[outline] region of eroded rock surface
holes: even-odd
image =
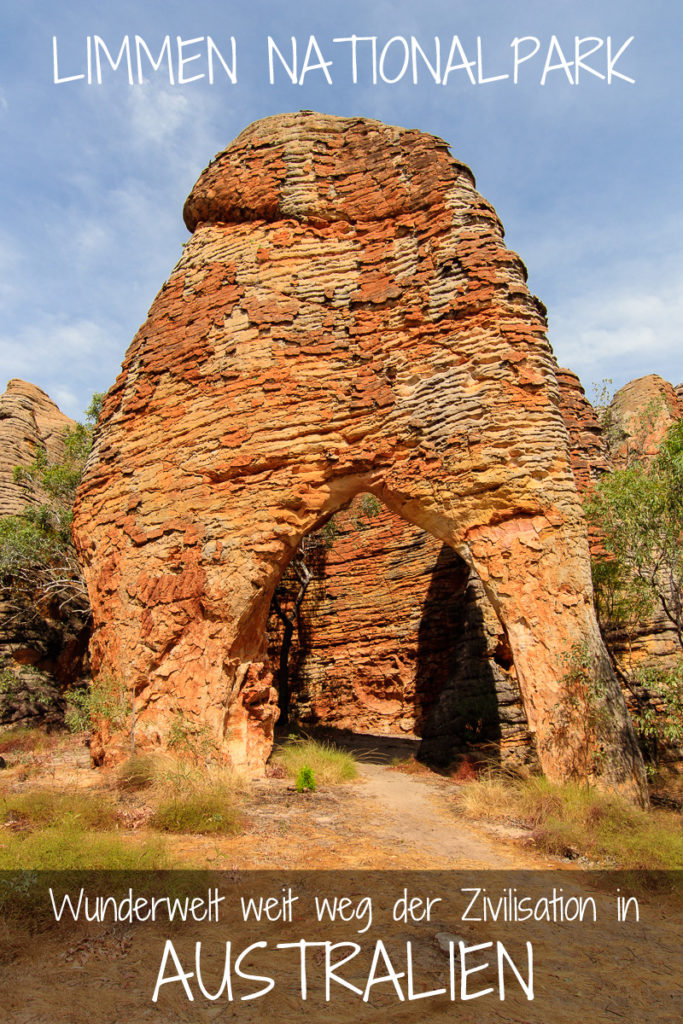
[[[581,642],[590,650],[591,671],[606,684],[611,717],[603,768],[610,782],[634,793],[643,784],[640,760],[593,614],[587,544],[542,308],[526,289],[524,264],[505,245],[496,212],[475,190],[473,177],[438,138],[373,122],[303,113],[269,118],[248,127],[204,172],[184,207],[192,237],[126,356],[121,375],[105,400],[98,441],[76,505],[75,530],[90,590],[95,626],[92,654],[98,671],[117,677],[134,694],[139,742],[164,743],[176,713],[207,727],[213,741],[235,764],[259,767],[268,754],[277,711],[266,649],[266,621],[274,588],[303,537],[358,493],[370,492],[396,514],[446,544],[475,570],[507,638],[526,712],[541,763],[552,778],[574,770],[583,742],[580,727],[559,728],[569,701],[564,677],[567,652]]]
[[[616,467],[624,466],[629,460],[648,462],[656,455],[666,432],[683,414],[683,405],[677,391],[673,386],[658,375],[652,374],[632,381],[621,388],[614,396],[608,410],[608,428],[611,433],[611,460]]]
[[[290,662],[293,718],[307,728],[414,738],[419,755],[445,764],[467,749],[513,768],[536,758],[506,634],[477,574],[445,544],[375,504],[369,494],[355,498],[349,509],[340,511],[308,558],[313,579],[300,610]],[[557,369],[561,411],[569,435],[571,464],[580,493],[609,468],[607,449],[598,418],[573,371]],[[269,648],[272,666],[277,670],[283,626],[273,612],[269,621]],[[284,594],[291,604],[299,584],[292,572],[285,579]]]
[[[504,630],[475,572],[449,547],[361,495],[334,517],[333,526],[307,558],[313,577],[299,615],[299,624],[289,663],[293,718],[307,729],[371,735],[379,738],[392,736],[414,741],[413,750],[430,761],[449,765],[457,754],[475,748],[493,761],[499,760],[511,767],[536,758]],[[269,625],[271,663],[277,667],[283,627],[273,613]],[[291,599],[297,585],[296,576],[285,576],[283,597]]]
[[[6,390],[0,397],[0,515],[13,515],[19,513],[28,505],[39,505],[44,498],[39,489],[29,481],[14,481],[14,466],[28,466],[33,460],[38,448],[44,447],[50,460],[58,459],[63,452],[63,434],[66,429],[75,425],[74,421],[63,414],[56,404],[37,386],[19,379],[11,379]]]

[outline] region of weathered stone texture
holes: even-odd
[[[569,435],[570,452],[572,469],[577,488],[580,494],[584,495],[595,481],[610,468],[609,456],[601,425],[595,410],[586,397],[578,376],[573,371],[559,367],[556,373],[559,389],[561,413]]]
[[[92,652],[97,668],[122,678],[135,694],[141,742],[164,742],[175,708],[207,723],[217,744],[236,764],[260,766],[269,751],[276,712],[272,676],[266,665],[266,622],[273,590],[301,539],[358,493],[371,492],[395,513],[448,545],[475,569],[508,638],[527,716],[543,766],[554,778],[569,770],[582,736],[558,740],[557,713],[565,701],[564,660],[573,643],[588,643],[596,675],[606,680],[612,716],[605,767],[612,783],[634,791],[643,785],[639,757],[595,622],[584,522],[569,462],[566,430],[559,411],[555,367],[539,305],[529,294],[520,258],[504,247],[502,228],[492,207],[476,193],[471,172],[451,158],[441,139],[371,121],[302,113],[266,119],[249,127],[205,170],[184,209],[193,236],[127,353],[121,374],[105,400],[97,448],[76,503],[75,531],[91,593],[95,626]]]
[[[658,452],[663,438],[670,426],[683,416],[683,405],[676,390],[672,385],[657,375],[652,374],[629,382],[616,393],[609,406],[610,428],[613,435],[611,460],[616,467],[624,466],[629,460],[650,461]]]
[[[46,393],[36,386],[18,379],[9,380],[5,393],[0,396],[0,515],[13,515],[19,513],[28,505],[40,504],[44,497],[36,487],[29,482],[14,482],[13,475],[15,466],[28,465],[32,462],[38,448],[43,446],[51,460],[59,458],[63,451],[63,434],[66,429],[75,425],[73,420],[63,414]]]
[[[334,526],[320,555],[311,557],[314,579],[300,612],[298,635],[290,659],[295,719],[309,728],[331,728],[377,735],[402,735],[420,740],[421,755],[446,762],[461,749],[483,746],[489,756],[511,765],[534,756],[514,668],[506,654],[506,635],[476,575],[443,544],[383,509],[373,516],[365,495],[334,517]],[[569,436],[571,464],[577,487],[582,496],[612,465],[600,422],[576,374],[566,368],[556,370],[562,416]],[[643,625],[632,653],[635,658],[651,660],[673,652],[673,635],[659,615]],[[273,613],[269,622],[271,664],[276,668],[282,633],[281,624]],[[623,644],[617,634],[609,638],[616,656],[623,655]],[[641,412],[652,398],[649,388],[640,400]],[[637,381],[628,393],[637,402]],[[299,587],[294,576],[291,589]]]

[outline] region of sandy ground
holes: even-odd
[[[289,780],[269,779],[254,781],[246,812],[248,825],[241,837],[189,837],[172,841],[174,853],[186,865],[226,869],[299,869],[311,866],[325,870],[344,869],[516,869],[558,866],[562,862],[538,855],[523,846],[529,835],[521,830],[500,826],[490,830],[469,824],[456,812],[454,782],[429,772],[415,776],[383,764],[363,763],[359,767],[359,778],[352,783],[319,789],[315,794],[297,794]]]
[[[208,975],[218,985],[223,941],[228,934],[234,945],[261,940],[268,950],[253,956],[255,974],[272,972],[278,984],[267,998],[241,1002],[239,977],[233,999],[206,999],[196,990],[191,1002],[180,984],[170,984],[155,1004],[152,994],[169,928],[99,922],[70,931],[54,922],[0,922],[0,1020],[9,1024],[198,1024],[237,1020],[242,1024],[261,1024],[266,1015],[283,1022],[342,1024],[410,1024],[453,1021],[489,1024],[677,1024],[682,1019],[680,910],[655,895],[640,899],[640,921],[619,922],[615,914],[616,883],[603,890],[571,865],[534,853],[523,830],[500,826],[491,830],[468,823],[455,810],[453,781],[428,772],[411,774],[385,764],[365,762],[355,782],[299,795],[288,780],[276,778],[253,780],[246,808],[246,828],[241,836],[168,838],[176,865],[219,870],[223,891],[234,895],[260,884],[277,893],[293,871],[310,870],[295,883],[301,896],[298,912],[290,923],[241,924],[226,914],[227,931],[190,926],[170,931],[183,964],[194,971],[197,940],[209,951]],[[447,997],[414,1001],[399,998],[393,983],[378,983],[366,1002],[337,985],[332,1003],[326,1003],[319,976],[325,965],[322,950],[310,956],[310,995],[303,1001],[298,957],[275,952],[278,941],[319,934],[326,939],[363,942],[363,953],[348,969],[348,978],[363,987],[378,934],[385,937],[392,956],[404,957],[407,940],[414,944],[417,989],[426,990],[449,984],[448,944],[505,942],[521,966],[527,940],[534,946],[535,996],[531,1002],[510,973],[505,1001],[500,1000],[494,964],[470,982],[492,986],[492,994],[471,1003]],[[534,899],[547,897],[553,886],[562,885],[565,896],[594,894],[600,925],[494,924],[463,919],[462,885],[485,885],[494,898],[512,883]],[[102,786],[108,777],[89,768],[84,750],[61,747],[43,773],[12,770],[4,776],[11,785]],[[372,930],[359,936],[357,924],[320,928],[310,907],[321,885],[373,899],[376,916]],[[407,883],[441,899],[429,920],[382,928],[395,898]],[[143,823],[131,826],[131,840],[147,832]],[[406,962],[400,962],[401,986],[406,993]],[[455,870],[475,872],[465,883]],[[243,869],[260,869],[258,874],[241,875]]]

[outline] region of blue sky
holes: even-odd
[[[677,384],[683,380],[683,160],[683,5],[667,0],[433,0],[362,3],[357,0],[302,0],[289,6],[273,2],[143,0],[112,3],[48,0],[3,1],[0,10],[0,168],[3,202],[0,235],[0,386],[16,375],[40,384],[71,415],[80,416],[93,392],[106,390],[115,378],[126,349],[188,237],[181,215],[184,199],[209,159],[254,119],[286,110],[311,109],[342,115],[363,115],[432,132],[449,141],[453,155],[473,168],[480,191],[494,204],[505,226],[507,242],[526,261],[530,286],[549,309],[549,336],[559,362],[577,371],[590,395],[592,383],[610,377],[616,386],[652,371]],[[228,58],[230,35],[237,40],[237,85],[217,68],[216,80],[170,85],[165,65],[131,87],[124,70],[103,69],[103,84],[54,83],[52,39],[57,36],[60,77],[85,73],[86,37],[99,35],[116,55],[124,37],[138,34],[158,54],[165,36],[190,40],[210,35]],[[539,53],[519,67],[519,79],[472,84],[465,69],[452,72],[446,85],[437,85],[426,72],[414,86],[409,73],[394,84],[371,80],[368,44],[359,46],[358,82],[351,82],[349,45],[332,43],[333,38],[376,35],[378,54],[393,36],[415,37],[430,55],[439,36],[444,66],[453,35],[458,35],[468,60],[477,60],[477,36],[481,39],[483,78],[513,73],[513,39],[527,35],[540,39]],[[574,85],[561,67],[541,77],[553,34],[568,62],[574,60],[575,36],[606,40],[587,63],[605,75],[607,36],[615,53],[630,36],[634,39],[614,67],[636,82],[607,81],[583,71]],[[296,36],[300,59],[312,33],[328,61],[331,85],[321,70],[310,70],[301,85],[290,83],[282,68],[269,84],[266,42],[270,34],[284,51]],[[385,75],[390,78],[400,70],[401,42],[386,51]],[[207,70],[205,59],[186,65],[186,75]],[[202,44],[191,44],[184,53],[200,52]]]

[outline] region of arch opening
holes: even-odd
[[[488,600],[476,572],[449,546],[388,509],[375,495],[363,490],[317,529],[305,536],[275,589],[267,625],[268,660],[277,687],[280,718],[276,728],[283,734],[296,727],[311,735],[354,746],[384,758],[411,755],[441,769],[471,756],[514,767],[534,760],[534,751],[505,631]]]

